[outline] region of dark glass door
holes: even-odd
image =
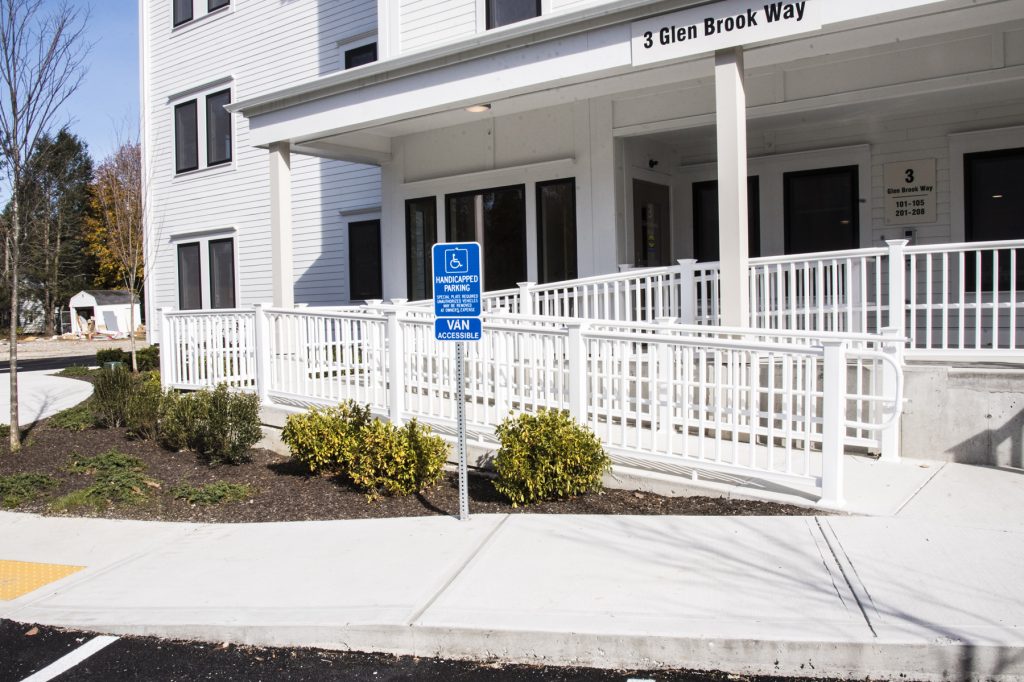
[[[437,241],[437,218],[436,200],[433,196],[409,200],[406,203],[406,256],[407,278],[407,297],[412,301],[428,299],[432,297],[431,248]]]
[[[841,167],[784,173],[785,250],[787,254],[795,254],[853,249],[858,248],[859,216],[858,166]]]
[[[446,234],[448,242],[478,241],[481,245],[484,290],[489,291],[514,288],[527,277],[525,211],[525,185],[520,185],[446,195]]]
[[[720,259],[719,240],[718,182],[711,180],[692,184],[693,206],[693,223],[694,257],[701,262],[716,262]],[[759,177],[753,176],[748,178],[748,253],[750,257],[760,256],[759,203]]]
[[[649,267],[669,265],[671,261],[669,212],[670,202],[670,190],[669,186],[633,179],[634,265],[638,267]]]
[[[350,222],[349,230],[350,300],[382,299],[382,270],[380,224],[380,220]]]
[[[1024,235],[1024,148],[964,154],[965,204],[965,224],[966,240],[971,242],[1021,239]],[[993,291],[995,269],[992,252],[982,252],[982,264],[981,283],[983,291]],[[976,266],[977,256],[969,252],[965,258],[965,286],[972,292],[977,288]],[[1009,255],[1003,252],[1000,256],[998,289],[1005,292],[1010,289]],[[1014,289],[1024,289],[1024,250],[1017,250],[1017,279]]]
[[[578,278],[577,257],[575,178],[537,183],[538,271],[538,282],[546,283]]]

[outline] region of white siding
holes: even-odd
[[[401,49],[403,53],[411,52],[474,35],[477,30],[477,0],[397,0],[400,7],[400,31]]]
[[[219,167],[176,176],[174,172],[172,98],[210,83],[228,81],[234,102],[339,69],[338,43],[376,28],[376,1],[350,0],[282,3],[278,0],[237,0],[229,10],[204,17],[200,11],[193,22],[172,30],[170,1],[144,0],[148,21],[144,45],[146,138],[151,212],[148,235],[158,250],[148,284],[149,309],[177,306],[175,234],[227,228],[235,229],[239,287],[239,306],[271,299],[268,152],[249,145],[248,121],[235,115],[233,161],[230,167]],[[347,243],[341,211],[380,203],[379,169],[292,155],[296,303],[337,304],[347,301]]]

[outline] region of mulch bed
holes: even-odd
[[[299,464],[266,450],[252,450],[252,462],[236,465],[209,466],[190,452],[171,453],[153,442],[130,439],[123,429],[95,429],[77,432],[48,427],[44,422],[32,428],[20,453],[11,456],[4,443],[0,452],[0,476],[24,472],[48,474],[59,480],[59,485],[36,500],[21,504],[16,510],[54,515],[48,504],[58,497],[91,484],[90,475],[67,473],[66,468],[72,456],[91,456],[114,449],[140,458],[146,464],[146,474],[161,485],[149,490],[149,501],[140,504],[112,506],[97,512],[90,509],[75,510],[74,515],[168,521],[218,522],[253,522],[375,518],[458,514],[457,478],[451,473],[438,485],[422,494],[405,497],[386,497],[373,502],[343,480],[309,475]],[[531,513],[671,515],[812,515],[820,512],[805,508],[766,502],[704,497],[669,498],[653,494],[618,490],[608,490],[567,500],[514,508],[496,493],[487,475],[470,474],[470,513]],[[191,504],[173,497],[169,489],[183,482],[195,486],[218,481],[250,485],[255,493],[250,500],[206,506]]]

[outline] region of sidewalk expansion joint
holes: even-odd
[[[917,487],[913,492],[891,515],[894,518],[898,516],[924,489],[928,485],[946,468],[946,462],[942,462],[930,476]]]
[[[872,623],[864,604],[859,595],[859,591],[852,581],[845,568],[845,564],[849,562],[851,572],[855,572],[851,562],[843,550],[836,535],[835,540],[846,559],[845,562],[841,559],[821,522],[820,516],[814,518],[820,532],[831,552],[834,560],[854,599],[873,637],[877,638],[878,635]]]
[[[412,626],[422,617],[424,613],[432,607],[440,597],[465,570],[490,542],[512,515],[506,514],[502,520],[496,524],[481,542],[459,566],[455,569],[444,583],[431,597],[431,598],[408,619],[407,625]]]

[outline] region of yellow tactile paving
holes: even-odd
[[[0,560],[0,600],[12,600],[50,583],[82,570],[84,566],[78,566],[40,563],[5,560]]]

